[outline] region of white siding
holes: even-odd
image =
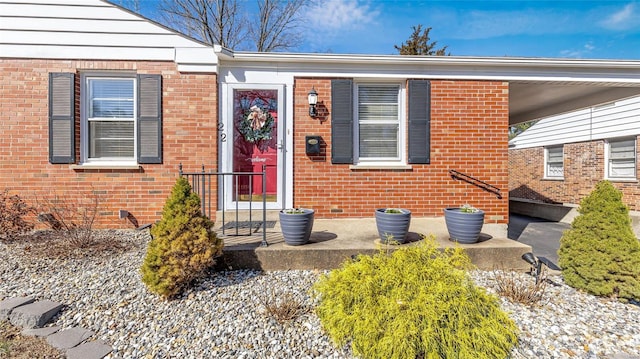
[[[110,60],[158,60],[177,61],[179,66],[187,67],[191,71],[211,71],[216,69],[217,57],[210,47],[106,2],[97,0],[0,0],[0,57],[19,58],[83,59]],[[176,58],[178,52],[182,54],[179,62]]]
[[[640,96],[621,100],[608,104],[552,116],[541,119],[534,125],[510,141],[510,148],[526,148],[555,145],[628,136],[640,135]]]

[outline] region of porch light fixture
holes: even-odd
[[[316,90],[312,87],[308,94],[309,111],[309,115],[313,118],[317,116],[317,111],[316,107],[318,96]]]

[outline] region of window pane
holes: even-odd
[[[90,79],[89,118],[133,118],[134,114],[134,83],[133,79]]]
[[[551,162],[562,162],[563,158],[562,147],[558,147],[554,148],[549,148],[548,151],[548,161]]]
[[[89,141],[90,145],[89,158],[134,158],[134,121],[91,121],[89,124]]]
[[[360,157],[364,158],[387,157],[398,157],[398,124],[362,124],[360,127],[360,134],[359,149]]]
[[[635,160],[628,161],[630,160],[625,160],[623,161],[611,161],[610,166],[610,177],[616,177],[635,178]]]
[[[359,86],[358,91],[358,112],[360,121],[398,121],[398,87],[380,86]]]
[[[563,170],[563,166],[561,165],[549,164],[548,167],[548,171],[547,176],[550,177],[563,177],[564,175]]]
[[[610,159],[614,160],[617,159],[631,159],[635,158],[635,140],[626,140],[628,141],[610,142]]]

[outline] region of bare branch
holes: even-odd
[[[240,15],[239,0],[163,0],[160,7],[164,20],[172,27],[208,44],[218,44],[230,48],[236,48],[245,40],[247,33],[245,19]]]
[[[300,45],[302,41],[302,36],[299,30],[301,12],[310,2],[306,0],[258,0],[259,17],[259,21],[255,22],[249,22],[249,36],[256,47],[256,51],[263,52],[279,51],[292,49]]]

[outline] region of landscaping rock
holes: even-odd
[[[11,312],[17,307],[28,304],[34,302],[34,298],[29,296],[27,297],[13,297],[7,298],[0,302],[0,320],[8,320]]]
[[[61,327],[57,326],[51,326],[53,327],[48,327],[32,329],[26,329],[22,331],[22,334],[26,336],[46,337],[50,335],[59,331]]]
[[[81,344],[76,347],[67,350],[66,355],[67,359],[100,359],[104,357],[112,351],[111,346],[107,345],[102,341],[98,340]]]
[[[95,332],[82,328],[70,328],[58,332],[47,337],[47,342],[54,347],[60,349],[67,349],[72,348],[83,342],[85,340],[92,336]]]
[[[13,309],[9,317],[11,323],[12,325],[24,328],[40,328],[50,320],[53,316],[59,312],[63,305],[60,303],[47,300],[44,300],[24,305]]]

